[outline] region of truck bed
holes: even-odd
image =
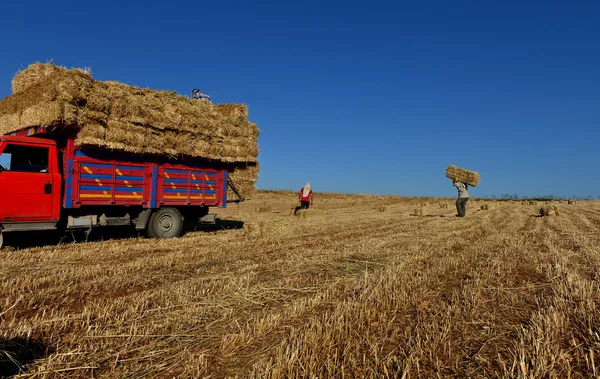
[[[226,207],[227,171],[190,163],[185,164],[174,161],[137,161],[133,158],[121,157],[110,154],[87,153],[77,150],[71,145],[65,150],[63,159],[65,188],[64,208],[76,208],[92,205],[116,205],[141,206],[145,208],[157,208],[163,206],[211,206]]]

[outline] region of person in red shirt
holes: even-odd
[[[296,208],[294,213],[301,209],[308,209],[310,206],[312,202],[312,192],[311,188],[310,183],[306,183],[306,185],[300,190],[299,197],[300,204],[301,205]]]

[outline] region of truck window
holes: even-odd
[[[48,172],[49,150],[47,147],[40,147],[12,144],[8,144],[0,156],[0,164],[4,170],[10,171],[29,172]]]

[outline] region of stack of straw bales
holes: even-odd
[[[455,179],[459,181],[469,185],[475,187],[477,186],[480,180],[480,176],[477,172],[471,171],[451,165],[448,165],[446,172],[446,177],[451,179]]]
[[[241,104],[230,104],[214,105],[206,101],[193,100],[170,91],[159,91],[139,88],[112,81],[103,82],[94,80],[88,71],[77,69],[68,69],[49,64],[35,63],[16,75],[12,82],[13,95],[0,101],[0,134],[6,134],[32,126],[45,127],[48,131],[71,130],[76,136],[75,145],[84,149],[108,149],[138,155],[164,156],[183,159],[200,158],[219,163],[228,170],[231,179],[241,196],[247,199],[252,196],[259,169],[257,160],[259,128],[248,120],[248,108]],[[236,198],[232,191],[228,193],[231,200]]]
[[[546,206],[540,208],[540,215],[543,216],[547,217],[550,216],[559,216],[559,210],[557,206]]]

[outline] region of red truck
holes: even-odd
[[[131,226],[155,238],[171,238],[181,235],[184,222],[214,222],[214,215],[208,215],[209,207],[226,207],[228,180],[227,172],[216,164],[201,160],[187,161],[172,160],[164,157],[142,158],[107,151],[78,149],[75,145],[74,135],[50,133],[40,128],[28,128],[0,138],[0,247],[3,242],[2,233],[21,231],[50,230],[81,230],[88,231],[95,227],[110,226]]]

